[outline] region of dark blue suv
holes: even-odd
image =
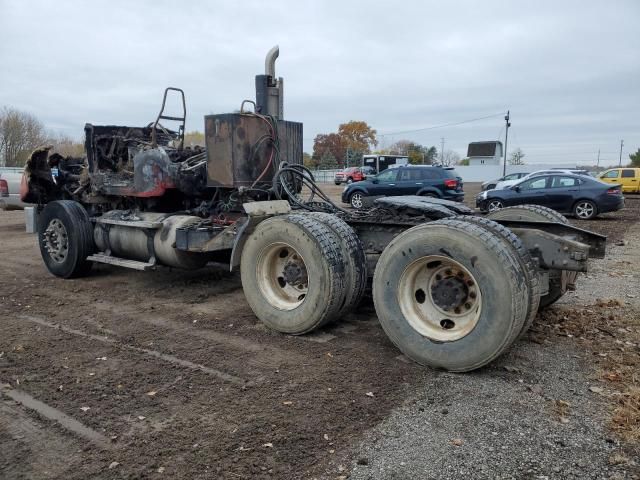
[[[342,194],[342,202],[351,204],[354,208],[362,208],[365,204],[365,197],[416,195],[459,201],[463,201],[464,196],[462,179],[453,168],[445,167],[418,165],[408,165],[388,169],[374,176],[369,176],[366,180],[353,183],[345,188]]]

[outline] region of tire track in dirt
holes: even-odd
[[[270,332],[257,320],[246,303],[237,277],[207,269],[193,272],[163,270],[141,273],[101,266],[85,279],[59,280],[46,273],[36,246],[36,236],[6,231],[0,249],[0,283],[0,300],[5,319],[0,337],[0,376],[30,395],[109,437],[117,436],[110,453],[94,448],[80,454],[76,467],[60,475],[64,480],[111,477],[147,478],[157,474],[158,467],[165,467],[165,476],[178,479],[211,478],[319,478],[337,471],[355,438],[382,419],[390,409],[406,400],[407,387],[425,374],[418,366],[397,361],[398,353],[381,331],[370,306],[311,336],[296,338]],[[199,370],[184,367],[122,347],[118,343],[160,352],[257,382],[244,388]],[[20,319],[19,315],[31,315],[81,332],[116,339],[113,345]],[[71,450],[79,440],[64,434],[59,442]],[[21,217],[1,216],[0,223],[21,221]],[[1,436],[0,449],[11,448],[11,441]],[[30,471],[30,467],[17,465],[17,477]],[[44,466],[38,465],[33,476],[43,477]],[[108,467],[114,460],[121,465],[109,471]],[[25,439],[25,449],[36,439]]]
[[[0,424],[0,443],[6,446],[0,450],[0,473],[7,478],[64,478],[69,470],[76,468],[79,461],[77,452],[82,449],[82,442],[67,433],[59,432],[39,419],[33,418],[21,407],[11,400],[0,401],[0,416],[3,420]]]
[[[31,410],[48,419],[56,422],[63,428],[76,435],[89,441],[100,448],[107,450],[111,448],[111,444],[105,436],[98,432],[86,426],[77,420],[54,408],[36,399],[23,391],[10,388],[7,385],[0,387],[0,393],[20,404],[24,407]]]
[[[227,382],[242,386],[246,386],[254,383],[249,381],[216,369],[215,369],[154,350],[142,348],[119,342],[117,340],[104,336],[100,336],[88,333],[59,324],[49,322],[42,318],[31,315],[19,315],[18,318],[32,322],[42,326],[63,331],[65,333],[105,343],[136,352],[148,355],[155,358],[183,367],[204,372]]]

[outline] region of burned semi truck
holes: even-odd
[[[470,371],[493,361],[529,328],[539,310],[559,299],[574,283],[576,273],[586,271],[588,259],[604,257],[605,237],[569,225],[564,217],[551,210],[535,206],[510,207],[482,218],[463,205],[439,199],[410,196],[378,199],[371,208],[356,211],[338,206],[317,186],[312,173],[302,165],[302,124],[283,119],[283,80],[275,75],[276,46],[267,53],[264,74],[256,75],[256,100],[243,100],[237,113],[207,115],[204,119],[205,147],[185,146],[186,108],[182,89],[167,88],[158,116],[145,127],[85,125],[85,157],[63,157],[44,147],[33,152],[24,170],[22,200],[37,204],[38,238],[43,262],[53,275],[64,278],[85,276],[96,262],[145,271],[164,266],[188,269],[202,268],[214,260],[239,270],[246,299],[258,319],[275,331],[300,336],[337,320],[357,308],[366,291],[371,291],[376,313],[385,332],[400,350],[419,364],[455,371]],[[175,95],[182,107],[179,114],[165,112],[168,95]],[[167,122],[179,124],[169,129]]]

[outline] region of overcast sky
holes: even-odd
[[[304,122],[305,151],[311,150],[315,134],[335,131],[341,122],[364,119],[381,134],[401,132],[495,115],[477,122],[404,134],[379,136],[382,147],[404,138],[439,148],[443,136],[446,148],[465,156],[468,142],[504,138],[503,112],[510,111],[509,149],[521,147],[527,163],[594,163],[601,148],[601,164],[617,164],[620,140],[624,138],[623,158],[640,147],[640,0],[523,2],[491,1],[281,1],[63,1],[0,0],[0,104],[28,111],[42,120],[49,129],[81,139],[83,123],[139,125],[155,120],[165,85],[183,87],[187,96],[187,130],[202,130],[204,114],[236,111],[244,98],[254,98],[254,75],[263,73],[265,53],[275,44],[281,46],[275,72],[285,80],[285,119]]]

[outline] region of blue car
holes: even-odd
[[[353,183],[347,186],[342,194],[342,202],[347,203],[358,209],[363,207],[366,202],[365,197],[397,196],[416,195],[457,201],[461,202],[464,198],[463,185],[462,179],[453,168],[423,165],[408,165],[389,168],[374,176],[368,176],[366,180]]]
[[[546,206],[559,212],[571,214],[580,219],[587,220],[595,217],[599,214],[619,210],[624,207],[624,199],[620,185],[607,184],[591,177],[564,173],[538,176],[523,180],[516,184],[504,189],[483,191],[476,198],[476,205],[481,211],[488,212],[515,205],[530,204]]]

